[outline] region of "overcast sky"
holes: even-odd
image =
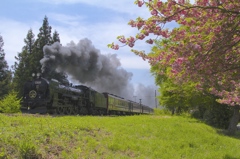
[[[95,0],[1,0],[0,19],[1,23],[0,28],[0,35],[2,35],[4,42],[4,46],[3,48],[6,54],[5,58],[7,61],[9,66],[13,65],[15,61],[14,56],[21,51],[24,44],[24,40],[30,28],[33,30],[36,40],[39,29],[42,25],[44,17],[47,16],[49,24],[52,28],[52,34],[55,29],[60,34],[61,44],[64,46],[72,41],[78,43],[80,39],[87,38],[92,41],[93,45],[103,54],[117,54],[117,56],[120,60],[122,68],[133,73],[132,82],[133,85],[142,84],[146,86],[155,86],[153,77],[150,72],[150,67],[148,63],[132,53],[130,47],[123,47],[116,51],[107,47],[107,44],[117,41],[116,37],[120,35],[135,36],[137,29],[132,27],[127,24],[131,19],[135,20],[139,16],[147,18],[150,14],[146,8],[140,8],[134,4],[134,0],[101,0],[103,1]],[[144,42],[140,42],[133,49],[144,50],[148,53],[152,47]]]

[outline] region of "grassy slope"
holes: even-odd
[[[67,116],[63,117],[38,116],[24,115],[6,115],[0,114],[0,158],[69,158],[91,158],[110,158],[123,158],[162,159],[178,159],[182,158],[191,159],[216,159],[220,158],[227,159],[240,158],[240,150],[239,134],[234,138],[220,134],[217,130],[198,121],[187,117],[167,116],[135,116],[113,117],[94,117],[88,116],[82,117],[78,116],[72,117]]]

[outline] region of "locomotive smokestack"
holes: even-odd
[[[44,53],[44,58],[40,61],[42,65],[42,72],[46,74],[56,70],[67,73],[72,79],[95,89],[100,92],[107,92],[115,94],[124,97],[131,97],[133,94],[133,86],[130,82],[133,73],[128,72],[122,68],[121,69],[121,64],[116,54],[112,54],[104,55],[100,53],[100,51],[93,46],[91,41],[87,39],[81,39],[78,44],[72,42],[66,46],[61,46],[61,44],[57,42],[49,46],[45,45],[43,49]]]

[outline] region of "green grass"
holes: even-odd
[[[122,158],[157,159],[235,159],[240,158],[240,134],[238,133],[234,137],[226,136],[218,130],[196,120],[188,117],[170,116],[166,116],[162,115],[158,116],[146,116],[142,115],[138,116],[101,117],[95,116],[70,116],[58,117],[31,115],[24,115],[20,114],[14,115],[8,115],[0,114],[0,158],[29,158],[78,159],[114,159]]]

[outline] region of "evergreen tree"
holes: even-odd
[[[60,40],[59,33],[55,30],[53,34],[53,44],[55,42],[59,42],[60,44]]]
[[[23,91],[23,86],[26,81],[31,79],[32,69],[31,69],[32,67],[30,61],[30,55],[34,54],[33,53],[33,48],[35,41],[34,35],[32,31],[32,29],[30,29],[25,39],[24,40],[25,45],[22,49],[22,52],[18,54],[17,58],[15,55],[15,59],[19,62],[15,62],[14,66],[13,67],[14,71],[13,86],[16,91],[20,93],[17,95],[21,96]]]
[[[54,43],[55,42],[60,42],[59,32],[55,31],[54,30],[53,37],[51,35],[51,31],[52,27],[49,25],[48,18],[45,16],[43,23],[40,29],[39,28],[40,34],[39,32],[38,37],[36,40],[33,51],[34,52],[31,56],[31,71],[32,73],[36,73],[40,72],[43,73],[43,77],[48,78],[46,79],[51,79],[53,78],[59,80],[60,82],[68,80],[67,79],[67,77],[65,73],[55,71],[50,73],[46,71],[47,72],[42,72],[42,66],[40,62],[40,61],[44,56],[43,47],[46,45],[50,45]]]
[[[2,36],[0,34],[0,97],[1,99],[4,95],[8,94],[9,90],[10,90],[11,78],[11,72],[12,71],[8,70],[8,65],[5,59],[5,55],[3,47],[4,43]]]
[[[50,26],[48,22],[48,18],[45,16],[43,23],[39,30],[40,31],[35,42],[33,49],[33,54],[31,54],[31,72],[34,73],[41,72],[41,65],[40,60],[44,57],[43,48],[45,45],[49,45],[53,43],[53,40],[51,35],[51,31],[52,27]]]

